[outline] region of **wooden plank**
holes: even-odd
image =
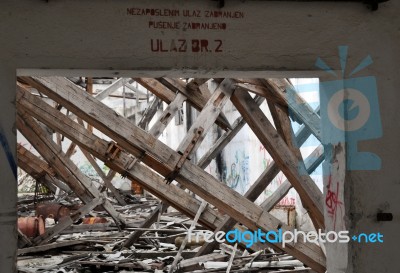
[[[111,94],[124,85],[124,79],[122,78],[120,78],[117,80],[105,89],[99,93],[94,96],[94,97],[100,101],[104,100],[106,98]]]
[[[168,104],[172,102],[175,99],[176,95],[175,93],[166,87],[156,80],[151,78],[133,78],[134,80],[147,89],[163,101],[167,103]]]
[[[116,189],[111,182],[115,174],[115,172],[110,175],[111,176],[106,176],[103,171],[89,152],[88,152],[84,149],[80,147],[81,150],[84,155],[88,160],[91,165],[92,165],[96,172],[101,178],[102,179],[104,184],[113,194],[116,199],[120,205],[124,206],[127,205],[127,204],[123,198]],[[78,118],[78,123],[83,126],[84,126],[82,119]],[[88,127],[88,131],[91,132],[89,125]]]
[[[169,270],[169,273],[170,273],[174,272],[181,257],[181,254],[186,246],[187,243],[190,235],[194,229],[201,215],[208,204],[206,201],[203,201],[198,211],[195,216],[194,220],[193,220],[191,225],[188,231],[188,233],[185,237],[185,238],[181,244],[181,245],[178,251]]]
[[[25,149],[22,145],[18,144],[17,146],[17,150],[18,166],[24,170],[28,174],[39,182],[43,184],[50,190],[54,193],[56,193],[58,188],[69,194],[71,191],[69,187],[54,177],[56,174],[54,170],[49,167],[47,163],[37,157],[29,151]]]
[[[193,217],[198,210],[201,202],[183,190],[174,185],[167,185],[164,181],[164,179],[147,168],[140,164],[135,164],[132,169],[126,170],[126,166],[129,166],[133,158],[124,151],[120,152],[118,157],[111,161],[107,161],[106,153],[108,146],[107,142],[90,133],[82,126],[74,122],[61,113],[53,109],[40,99],[21,89],[17,89],[17,103],[19,107],[24,109],[36,118],[67,137],[90,152],[96,157],[106,162],[109,167],[127,175],[128,178],[138,181],[142,186],[165,202],[171,205],[186,215]],[[213,231],[223,218],[220,214],[208,206],[201,216],[200,221],[203,226]],[[256,243],[252,248],[258,250],[263,249],[266,247]],[[240,226],[235,226],[240,230],[245,230]]]
[[[173,170],[180,158],[179,154],[147,133],[120,116],[116,116],[112,110],[69,84],[65,79],[58,77],[26,79],[24,76],[24,80],[50,97],[91,124],[97,129],[114,139],[131,154],[141,158],[143,162],[161,174],[166,176]],[[273,216],[225,185],[222,184],[209,174],[187,160],[183,165],[181,171],[176,180],[184,186],[215,206],[223,210],[237,221],[242,223],[251,229],[256,229],[260,228],[265,231],[274,230],[279,226],[285,231],[290,229]],[[308,243],[299,242],[294,245],[287,245],[284,249],[281,244],[275,245],[309,265],[319,272],[325,272],[325,258],[320,248]],[[137,163],[134,167],[139,166]]]
[[[224,80],[213,94],[189,130],[188,133],[178,146],[177,151],[188,158],[198,149],[206,134],[210,129],[214,123],[226,102],[228,101],[233,91],[233,82],[229,80]],[[123,247],[130,247],[134,241],[138,239],[142,233],[138,232],[135,232],[124,242]],[[143,224],[147,226],[153,224],[157,220],[156,213],[161,211],[159,206],[159,210],[155,210],[148,220]],[[192,142],[200,127],[202,134],[196,139],[195,143]],[[150,133],[153,133],[153,137],[157,132],[150,129]],[[177,98],[182,97],[184,95],[178,94]],[[192,147],[190,151],[187,151],[188,147]],[[173,105],[172,102],[169,107]],[[169,178],[173,180],[173,177]],[[165,206],[164,210],[167,210]]]
[[[274,192],[271,196],[270,196],[260,205],[263,209],[268,211],[272,210],[275,205],[279,203],[279,201],[283,199],[292,187],[292,186],[288,180],[285,180]],[[324,146],[320,145],[309,155],[305,161],[305,166],[307,170],[308,173],[312,173],[322,162],[324,159],[323,147]]]
[[[31,152],[28,150],[22,145],[18,143],[17,146],[17,155],[18,163],[24,163],[28,165],[32,170],[32,172],[36,173],[37,177],[47,174],[51,176],[55,176],[56,172],[43,160],[39,158]]]
[[[154,99],[151,103],[146,109],[141,119],[138,124],[139,127],[145,130],[147,129],[148,125],[151,121],[157,112],[158,108],[159,105],[161,101],[160,100],[158,97],[154,97]]]
[[[157,221],[158,215],[161,213],[159,212],[163,213],[167,210],[168,206],[165,204],[160,203],[158,206],[145,221],[144,223],[140,225],[140,228],[147,228],[151,227],[151,225]],[[124,241],[121,247],[122,248],[129,248],[132,244],[136,242],[144,232],[143,230],[138,230],[129,235],[128,239]]]
[[[270,154],[281,170],[292,184],[301,197],[304,207],[309,211],[310,216],[317,225],[315,229],[323,229],[324,225],[323,208],[323,200],[321,192],[312,180],[306,173],[306,170],[302,170],[299,161],[282,138],[278,134],[273,126],[265,115],[247,92],[235,92],[231,99],[234,105],[246,120],[250,127]]]
[[[294,91],[293,87],[287,80],[283,79],[261,79],[261,80],[267,89],[276,96],[279,96],[283,101],[284,99],[291,112],[295,114],[309,129],[316,138],[321,142],[321,122],[320,118],[316,113],[302,97],[298,93]]]
[[[259,177],[252,185],[247,191],[244,196],[244,197],[253,202],[254,202],[267,186],[271,183],[273,179],[280,171],[277,164],[270,164]],[[214,234],[220,231],[227,231],[233,228],[237,222],[234,218],[230,217],[226,217],[220,225],[214,230]],[[213,242],[204,244],[199,250],[195,255],[198,256],[211,253],[217,246],[219,244],[215,241]]]
[[[173,91],[183,94],[187,99],[188,103],[189,101],[193,107],[200,111],[204,108],[208,101],[206,97],[203,96],[201,92],[191,92],[186,89],[186,84],[182,81],[178,79],[161,78],[156,79]],[[223,130],[232,129],[230,124],[225,115],[221,112],[219,116],[216,121],[216,124],[220,126]]]
[[[177,150],[187,157],[194,153],[200,145],[206,134],[211,128],[225,103],[229,100],[233,90],[232,81],[227,80],[222,82],[215,92],[214,92],[196,120],[188,131],[188,133],[181,142]],[[166,205],[162,210],[160,205],[159,209],[154,211],[150,217],[145,222],[141,227],[147,227],[153,224],[157,219],[157,213],[165,211],[168,207]],[[124,242],[123,247],[130,247],[140,236],[143,232],[135,232]],[[202,135],[193,143],[194,136],[199,128],[202,128]],[[167,107],[173,107],[176,100],[180,98],[184,98],[183,94],[178,94],[174,101]],[[154,137],[159,131],[159,129],[155,130],[150,130],[150,132]],[[190,151],[186,155],[185,153],[189,146],[192,146]],[[163,112],[171,113],[172,109],[170,110],[167,109]],[[159,125],[155,124],[152,128],[159,127]]]
[[[50,159],[53,155],[47,148],[46,150],[46,145],[41,141],[36,141],[31,145],[47,160],[49,157],[52,167],[62,179],[79,198],[84,202],[88,202],[92,199],[85,190],[77,180],[72,176],[71,176],[69,172],[59,161]],[[27,139],[32,141],[37,139],[37,137],[33,131],[29,127],[25,125],[21,118],[17,118],[17,124],[18,129]]]
[[[182,260],[179,265],[180,270],[181,269],[184,269],[185,271],[190,270],[192,270],[192,267],[197,266],[201,263],[209,261],[220,260],[222,260],[226,258],[227,256],[226,254],[218,253],[213,253],[211,254],[203,255],[198,257],[194,257],[189,259]]]
[[[162,133],[170,122],[174,117],[177,112],[182,106],[183,102],[187,99],[184,95],[180,94],[178,94],[175,98],[167,107],[159,117],[149,131],[150,134],[156,138],[158,138]]]
[[[193,107],[200,112],[207,102],[207,101],[200,93],[192,92],[191,93],[187,92],[184,86],[182,86],[182,83],[176,84],[178,83],[174,80],[169,79],[164,81],[166,83],[170,81],[175,84],[175,86],[171,85],[169,86],[174,88],[174,91],[168,88],[157,80],[153,79],[145,78],[135,78],[136,81],[149,90],[158,97],[168,104],[172,102],[178,94],[182,94],[188,102],[190,102]],[[225,117],[222,116],[217,119],[216,123],[224,129],[231,128],[229,123]]]
[[[203,109],[194,122],[185,137],[181,142],[177,149],[177,151],[183,154],[192,141],[195,133],[199,128],[203,128],[203,132],[199,138],[194,145],[191,153],[195,152],[202,142],[206,134],[212,126],[222,111],[222,109],[226,102],[229,101],[234,89],[234,82],[228,79],[224,79],[219,85],[203,108]],[[190,158],[190,155],[187,156]]]
[[[111,182],[113,176],[109,177],[106,176],[98,165],[94,158],[93,159],[92,155],[82,148],[80,148],[85,157],[86,157],[95,170],[99,175],[103,181],[104,185],[111,191],[116,199],[120,205],[124,206],[127,205],[127,204],[123,198],[116,189]]]
[[[135,92],[134,96],[130,97],[136,99],[136,97],[140,99],[147,99],[147,94],[143,91],[132,85],[132,83],[135,81],[132,79],[127,79],[126,83],[125,81],[125,86],[131,90]]]
[[[86,77],[86,91],[91,95],[93,95],[93,78],[91,77]],[[93,132],[93,127],[90,125],[88,125],[88,130],[91,132]]]
[[[28,237],[24,234],[23,234],[19,228],[17,228],[18,238],[18,247],[19,249],[24,247],[27,246],[32,246],[32,243]]]
[[[58,242],[53,243],[44,245],[31,247],[20,249],[18,249],[17,254],[18,255],[41,252],[51,250],[49,249],[54,249],[63,247],[76,245],[85,243],[83,242],[85,241],[75,240],[74,241],[70,241]]]
[[[81,225],[76,225],[70,226],[59,233],[60,234],[64,234],[81,233],[89,231],[89,232],[102,231],[100,232],[113,231],[118,231],[118,228],[114,226],[111,226],[110,223],[101,223],[101,224]]]
[[[279,104],[283,106],[287,106],[287,104],[283,98],[275,96],[269,92],[268,93],[268,89],[263,86],[259,85],[255,85],[246,83],[237,83],[236,85],[238,89],[238,91],[245,92],[251,92],[259,96],[265,97],[268,101]]]
[[[205,84],[208,80],[209,82],[209,78],[192,78],[186,85],[186,89],[192,92],[196,92],[201,91],[200,88],[201,86],[205,86]],[[203,96],[208,100],[211,94],[210,94],[208,90],[207,94],[208,93],[206,96],[203,92]]]
[[[73,143],[72,142],[66,152],[66,155],[69,159],[76,151],[76,144]]]
[[[61,172],[67,177],[64,181],[68,180],[70,188],[80,197],[82,201],[86,203],[90,202],[93,197],[97,198],[102,195],[93,184],[86,176],[82,174],[75,164],[68,158],[65,155],[59,147],[51,140],[44,136],[43,131],[33,119],[25,113],[23,109],[20,107],[17,112],[24,118],[25,123],[19,118],[17,119],[18,128],[27,139],[32,141],[31,143],[40,154],[51,164],[58,164],[58,171],[64,167],[66,172]],[[108,200],[105,200],[103,207],[111,216],[119,227],[124,226],[124,221]],[[39,146],[38,143],[44,144]],[[91,197],[88,193],[92,195]],[[75,178],[70,179],[71,177]]]
[[[200,92],[189,92],[186,88],[186,83],[183,81],[179,79],[163,78],[158,78],[155,80],[157,80],[171,90],[176,93],[181,93],[187,97],[190,102],[197,105],[202,106],[206,105],[206,104],[208,100],[204,97],[202,95]]]
[[[90,152],[96,157],[105,162],[112,169],[125,174],[131,179],[135,180],[142,184],[147,190],[174,207],[180,211],[190,216],[194,216],[201,203],[186,192],[175,185],[167,185],[162,177],[153,172],[141,164],[136,164],[130,169],[126,171],[126,166],[129,166],[133,159],[129,154],[124,151],[120,152],[118,157],[111,161],[107,161],[106,152],[108,148],[108,142],[97,137],[96,135],[88,133],[86,128],[74,122],[61,113],[53,109],[46,103],[40,99],[33,96],[28,92],[18,88],[17,93],[17,104],[19,108],[24,109],[36,118],[66,136],[73,141]],[[205,226],[213,229],[221,220],[221,215],[208,207],[199,221]]]
[[[206,168],[210,163],[226,146],[237,134],[243,128],[246,123],[246,122],[242,117],[238,117],[235,121],[232,126],[232,130],[229,130],[223,133],[221,136],[203,156],[198,162],[198,166],[202,168]],[[258,105],[261,105],[265,98],[263,97],[258,97],[254,99]]]
[[[18,161],[18,167],[25,171],[25,172],[36,180],[36,182],[37,182],[43,185],[48,188],[51,192],[55,194],[56,193],[58,189],[52,182],[48,175],[44,173],[38,173],[30,166],[24,162],[19,160]]]

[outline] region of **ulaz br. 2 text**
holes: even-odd
[[[218,53],[223,52],[223,44],[222,40],[216,39],[212,40],[206,39],[173,39],[169,40],[157,39],[151,39],[151,52],[192,52],[197,53],[210,52],[208,53],[214,52]]]

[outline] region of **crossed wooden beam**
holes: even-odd
[[[309,176],[303,174],[312,169],[315,164],[301,166],[305,169],[300,175],[298,170],[301,159],[298,149],[293,143],[293,136],[288,118],[287,107],[291,108],[300,117],[312,116],[314,120],[303,120],[306,130],[318,136],[319,129],[315,125],[315,116],[312,110],[302,105],[293,105],[283,92],[282,86],[268,80],[259,80],[245,90],[241,83],[231,79],[219,80],[218,88],[205,99],[207,92],[195,92],[199,85],[192,83],[186,85],[179,80],[163,79],[135,79],[170,105],[148,133],[115,113],[99,101],[62,77],[40,78],[23,77],[19,79],[35,88],[117,142],[109,143],[88,132],[86,128],[66,116],[40,99],[31,95],[22,85],[18,85],[17,95],[18,111],[18,128],[29,140],[39,144],[35,146],[49,164],[61,173],[65,167],[85,190],[76,189],[85,203],[102,202],[112,217],[113,211],[112,206],[98,200],[100,195],[94,190],[68,161],[68,157],[41,134],[32,116],[67,137],[94,156],[102,160],[111,168],[137,181],[167,204],[194,218],[202,203],[184,191],[181,187],[187,188],[211,204],[227,213],[231,219],[227,219],[208,206],[204,210],[199,217],[199,222],[207,228],[214,230],[234,225],[236,221],[254,230],[260,228],[265,231],[274,230],[280,227],[283,231],[291,229],[271,215],[268,211],[252,203],[258,196],[256,192],[264,189],[277,173],[281,170],[289,180],[282,192],[286,191],[288,184],[296,189],[316,228],[324,229],[322,194]],[[246,122],[255,133],[275,161],[272,167],[264,172],[245,196],[239,194],[214,178],[203,170],[211,160]],[[157,139],[172,117],[175,111],[186,100],[202,111],[176,152]],[[301,242],[284,247],[276,243],[274,247],[285,251],[298,259],[318,272],[325,272],[325,258],[319,246]],[[201,159],[199,167],[190,162],[190,156],[200,144],[205,134],[214,122],[226,130],[222,140],[207,153],[208,158]],[[270,107],[274,106],[272,113],[278,129],[277,131],[259,108],[260,98],[257,102],[250,96],[247,89],[257,87],[257,95],[271,99]],[[230,99],[243,117],[231,126],[221,113],[222,106]],[[75,181],[64,177],[72,190]],[[164,182],[177,180],[180,186]],[[114,158],[109,156],[110,146],[113,151]],[[122,221],[118,215],[114,215],[117,222]],[[58,156],[56,161],[51,159],[54,155]],[[139,160],[145,164],[136,164]],[[43,154],[49,154],[46,158]]]

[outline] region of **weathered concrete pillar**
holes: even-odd
[[[11,68],[0,65],[0,88],[1,92],[0,105],[1,112],[0,119],[0,206],[0,244],[1,248],[0,255],[0,272],[9,273],[16,272],[17,228],[16,229],[17,211],[16,205],[17,197],[17,188],[16,177],[17,173],[16,166],[16,150],[15,113],[15,90],[16,70]]]
[[[346,204],[344,194],[345,190],[346,165],[346,120],[342,117],[346,117],[345,108],[339,107],[348,97],[344,82],[342,79],[333,78],[329,75],[320,77],[319,91],[320,93],[321,138],[324,145],[325,159],[323,163],[323,184],[324,204],[325,232],[329,235],[323,247],[326,251],[327,265],[327,272],[332,273],[345,273],[348,265],[348,244],[337,241],[333,242],[335,235],[347,230],[346,219]]]

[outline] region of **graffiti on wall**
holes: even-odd
[[[343,202],[339,199],[340,185],[338,181],[335,182],[337,183],[332,182],[332,175],[330,175],[328,179],[327,191],[325,201],[326,206],[328,215],[332,220],[333,222],[333,230],[336,230],[337,226],[337,219],[343,215],[344,214],[343,209]]]
[[[89,177],[92,182],[97,182],[99,183],[101,181],[99,176],[96,171],[93,167],[88,161],[85,161],[79,165],[79,170],[88,177]]]
[[[266,169],[272,162],[272,160],[269,155],[265,148],[261,143],[259,146],[259,151],[263,154],[262,165],[263,169]]]
[[[224,168],[222,178],[223,182],[231,188],[237,191],[242,194],[244,194],[248,187],[250,182],[249,179],[249,155],[245,151],[241,150],[237,150],[234,155],[233,159],[229,165],[229,160],[227,160],[227,166]]]

